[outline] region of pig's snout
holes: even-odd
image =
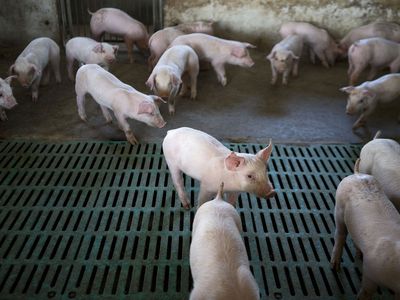
[[[6,108],[9,109],[10,109],[16,106],[19,103],[17,103],[15,98],[13,97],[8,97],[5,104],[6,104]]]
[[[276,191],[275,190],[271,190],[265,197],[266,198],[271,198],[275,196],[276,195]]]
[[[255,64],[253,60],[249,59],[251,60],[247,61],[246,65],[249,67],[251,67]]]
[[[160,120],[156,126],[159,128],[163,128],[166,124],[166,123],[163,119],[161,122]]]
[[[348,108],[346,108],[346,114],[349,115],[354,115],[355,113],[354,109]]]

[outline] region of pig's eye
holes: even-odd
[[[248,174],[247,177],[248,179],[253,180],[254,178],[254,176],[252,174]]]
[[[2,95],[4,94],[0,92],[0,97],[4,96]]]

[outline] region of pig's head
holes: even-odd
[[[111,45],[107,43],[97,43],[92,49],[93,55],[96,56],[99,63],[102,62],[106,63],[108,65],[113,63],[116,59],[116,55],[118,51],[119,47],[118,45]]]
[[[286,70],[290,69],[293,63],[293,61],[297,61],[299,58],[298,56],[294,55],[295,54],[291,51],[285,50],[287,51],[274,51],[272,52],[266,57],[277,70],[279,73],[283,73]]]
[[[0,78],[0,106],[4,108],[9,109],[13,108],[17,104],[16,100],[13,95],[12,90],[10,85],[13,78],[17,78],[16,77],[15,75],[5,78],[4,80]]]
[[[241,66],[242,67],[251,67],[255,64],[251,57],[247,48],[255,48],[257,47],[249,43],[241,43],[241,45],[239,44],[233,46],[231,50],[230,57],[228,58],[228,62],[232,64]]]
[[[374,105],[376,94],[372,91],[364,88],[350,86],[344,87],[339,90],[349,94],[347,101],[346,114],[352,115],[363,112]]]
[[[158,67],[156,72],[152,74],[146,82],[146,85],[159,96],[163,98],[175,97],[179,91],[182,81],[180,77],[176,75],[173,71],[166,67]]]
[[[246,191],[255,194],[260,197],[267,198],[273,197],[276,194],[274,189],[268,178],[268,175],[266,171],[267,164],[273,148],[272,142],[270,141],[269,145],[265,148],[261,150],[256,154],[248,154],[231,152],[224,160],[225,168],[230,172],[235,172],[232,175],[236,177],[235,185],[236,184],[240,185],[238,190]]]
[[[159,97],[154,95],[149,95],[147,99],[140,102],[138,107],[137,114],[134,118],[145,123],[150,126],[160,128],[164,127],[166,124],[159,110],[158,106],[162,103],[167,103],[163,99]]]
[[[20,83],[23,87],[28,88],[33,82],[37,77],[41,75],[41,70],[40,70],[33,64],[27,61],[26,58],[19,58],[16,63],[11,66],[9,70],[10,75],[15,75]]]

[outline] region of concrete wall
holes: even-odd
[[[1,0],[0,7],[0,26],[1,30],[0,37],[0,43],[3,45],[16,45],[21,46],[25,45],[34,38],[44,36],[52,38],[58,42],[59,34],[59,28],[56,3],[56,0]]]
[[[217,35],[228,38],[244,40],[257,44],[260,48],[267,48],[279,40],[278,31],[281,24],[286,21],[306,21],[327,29],[336,38],[343,36],[349,29],[377,20],[400,21],[400,0],[224,0],[165,0],[165,26],[181,22],[200,20],[212,20],[217,21],[216,31]]]

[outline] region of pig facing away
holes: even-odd
[[[127,47],[128,55],[131,64],[134,62],[133,49],[134,44],[144,53],[148,48],[149,33],[143,23],[133,18],[121,10],[114,8],[102,8],[93,13],[88,11],[91,16],[90,25],[91,31],[95,40],[99,41],[105,32],[115,35],[123,37],[125,43]]]
[[[44,85],[48,84],[50,77],[50,67],[53,72],[58,83],[61,83],[60,66],[60,49],[56,42],[55,42],[49,38],[44,37],[42,38],[37,38],[30,42],[18,57],[14,64],[10,68],[10,75],[16,75],[18,80],[22,86],[26,88],[31,87],[32,93],[32,101],[37,103],[38,97],[38,90],[40,84]]]
[[[348,51],[348,55],[349,67],[348,71],[349,79],[349,85],[355,85],[359,76],[369,65],[370,69],[368,77],[368,81],[376,77],[377,72],[381,69],[389,67],[391,73],[397,73],[400,69],[400,43],[398,43],[381,38],[369,38],[358,41],[351,45]]]
[[[259,299],[259,288],[250,270],[246,249],[241,236],[242,230],[242,225],[239,215],[233,206],[223,200],[222,184],[215,199],[208,202],[201,206],[197,211],[193,222],[192,241],[190,247],[190,264],[194,287],[190,295],[190,300],[210,299],[249,300],[254,299]]]
[[[280,29],[280,34],[282,38],[286,38],[287,36],[295,34],[299,35],[303,38],[304,42],[310,49],[310,58],[313,64],[315,62],[315,55],[319,58],[324,67],[328,68],[334,65],[336,57],[340,54],[340,50],[337,44],[325,29],[319,28],[311,24],[304,22],[287,22],[282,25]]]
[[[255,64],[251,58],[247,48],[256,48],[252,44],[218,38],[207,34],[199,33],[190,34],[179,36],[172,42],[171,46],[178,45],[187,45],[193,48],[196,52],[200,60],[205,60],[211,63],[217,75],[219,81],[224,87],[227,83],[227,79],[225,73],[225,64],[231,64],[243,67],[251,67]]]
[[[11,86],[11,82],[13,78],[17,78],[16,77],[15,75],[8,77],[4,79],[0,78],[0,120],[2,121],[6,121],[7,119],[6,112],[5,114],[5,109],[11,109],[15,106],[17,105],[16,99],[14,98]]]
[[[190,201],[185,191],[184,186],[182,172],[200,181],[200,189],[198,199],[198,207],[210,199],[218,190],[220,182],[224,182],[226,192],[247,192],[254,193],[258,196],[267,198],[275,196],[275,192],[266,172],[267,163],[273,148],[271,141],[267,147],[261,150],[257,154],[237,153],[230,150],[217,140],[211,136],[201,131],[186,127],[182,127],[174,130],[169,130],[163,142],[163,152],[171,174],[172,179],[180,200],[184,208],[190,209]]]
[[[341,88],[340,90],[349,94],[347,101],[346,112],[348,115],[361,114],[358,120],[353,125],[353,130],[366,125],[366,120],[368,116],[372,114],[376,107],[380,103],[387,103],[396,100],[400,100],[400,74],[389,74],[372,81],[368,81],[356,87],[350,86]],[[400,114],[398,119],[400,122]]]
[[[283,74],[282,79],[283,85],[287,85],[290,72],[294,76],[298,76],[298,66],[299,60],[301,56],[303,47],[303,38],[298,35],[289,35],[273,47],[270,53],[266,58],[270,61],[271,65],[272,77],[271,83],[272,85],[276,84],[278,73]]]
[[[343,55],[347,55],[348,48],[355,42],[359,40],[368,38],[379,37],[396,42],[400,42],[400,25],[395,23],[391,22],[378,21],[352,29],[339,43],[339,47]]]
[[[356,247],[358,252],[361,251],[363,258],[363,273],[361,287],[357,299],[371,299],[378,285],[389,288],[395,292],[395,300],[400,298],[400,215],[384,193],[379,183],[374,177],[369,175],[356,173],[343,179],[339,185],[336,192],[335,219],[336,226],[335,237],[335,242],[331,257],[331,264],[334,269],[339,270],[340,266],[340,262],[347,234],[349,232]]]
[[[400,213],[400,145],[395,141],[391,139],[374,138],[375,139],[364,145],[360,153],[360,160],[359,169],[361,173],[372,175],[381,185],[386,195],[392,202]]]
[[[175,113],[175,98],[182,83],[181,95],[184,96],[190,85],[191,99],[195,99],[197,94],[197,78],[199,71],[199,61],[196,53],[191,47],[184,45],[178,45],[170,48],[163,54],[145,84],[160,97],[168,97],[169,111],[171,115]],[[188,76],[183,76],[185,74]]]
[[[213,22],[201,21],[197,21],[195,22],[184,23],[171,27],[167,27],[156,32],[151,36],[149,40],[149,44],[150,56],[148,61],[150,69],[154,68],[156,64],[161,56],[171,44],[175,38],[181,35],[192,33],[204,33],[208,34],[213,35]]]
[[[132,87],[122,82],[113,75],[96,64],[88,64],[79,68],[76,77],[75,89],[77,96],[78,113],[81,119],[86,122],[87,118],[84,105],[85,103],[85,96],[88,92],[99,105],[107,122],[112,122],[112,117],[109,110],[113,111],[119,126],[124,132],[128,141],[132,144],[138,143],[128,123],[127,118],[135,119],[145,123],[150,126],[160,128],[164,127],[166,123],[160,113],[158,106],[163,101],[159,96],[147,95],[139,92]]]
[[[107,43],[100,43],[92,39],[85,37],[76,37],[71,39],[66,43],[66,47],[67,69],[70,80],[74,81],[73,64],[75,60],[82,64],[97,64],[103,67],[107,70],[109,69],[109,65],[113,63],[116,59],[116,55],[119,47],[118,45],[111,45]]]

